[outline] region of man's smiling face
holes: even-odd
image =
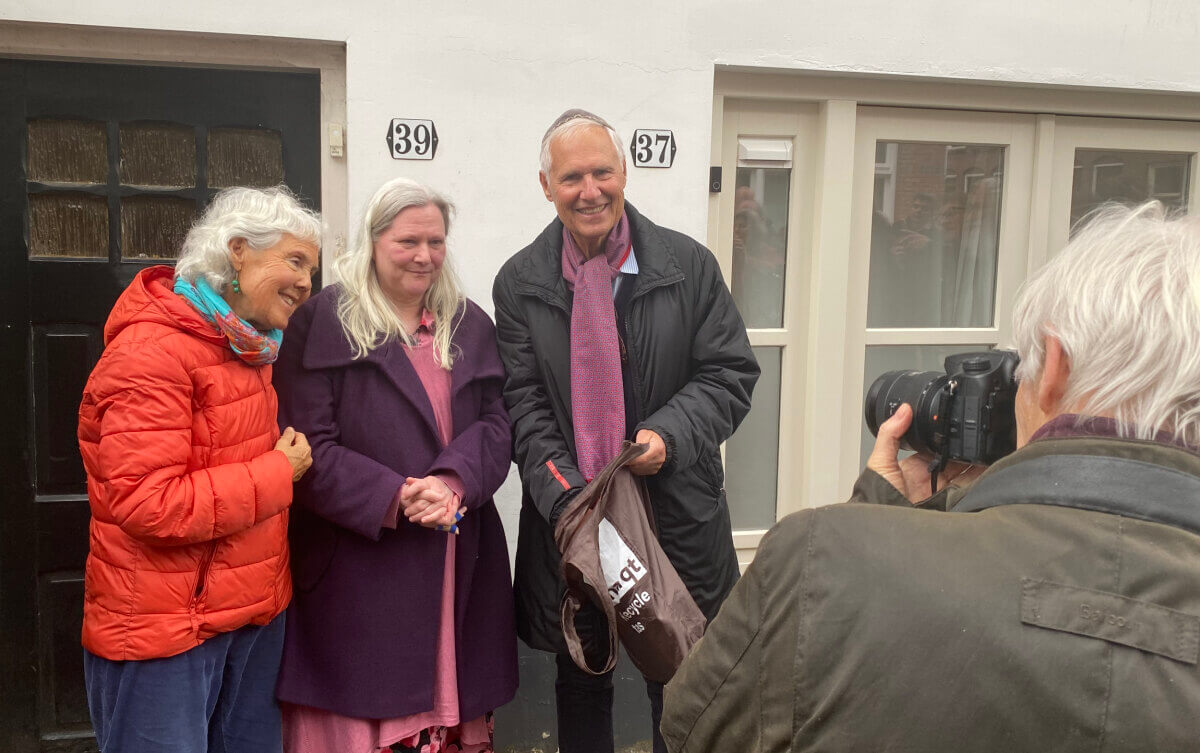
[[[566,132],[555,137],[550,144],[550,175],[538,173],[546,198],[554,203],[559,217],[588,259],[602,251],[608,234],[623,215],[626,175],[623,160],[607,130],[601,126],[597,125]]]

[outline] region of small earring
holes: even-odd
[[[232,281],[231,286],[232,284],[232,289],[235,294],[241,294],[241,290],[239,280],[235,277]]]

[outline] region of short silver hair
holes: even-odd
[[[1056,336],[1070,362],[1070,373],[1062,403],[1088,415],[1114,415],[1126,435],[1153,440],[1160,431],[1190,446],[1200,446],[1200,217],[1170,215],[1157,200],[1136,207],[1104,206],[1084,219],[1070,243],[1023,286],[1014,309],[1014,336],[1021,360],[1017,375],[1020,380],[1040,379],[1045,357],[1043,338]]]
[[[549,178],[552,165],[550,150],[551,143],[559,137],[569,135],[583,129],[598,126],[604,128],[609,135],[621,160],[623,169],[625,165],[625,157],[620,137],[614,128],[603,118],[585,110],[574,108],[564,112],[552,123],[543,136],[540,153],[540,172]]]
[[[187,233],[175,268],[177,276],[191,283],[202,276],[218,294],[223,293],[235,276],[231,258],[230,242],[241,237],[254,252],[276,245],[285,233],[319,248],[321,243],[322,222],[318,213],[303,206],[287,186],[280,185],[272,188],[255,188],[237,187],[225,189],[216,194],[204,212]]]
[[[342,287],[338,303],[338,316],[356,358],[362,358],[392,337],[414,346],[415,341],[405,329],[378,281],[374,265],[374,245],[403,210],[432,205],[440,211],[448,236],[454,208],[451,202],[435,190],[410,179],[396,178],[382,185],[371,198],[364,212],[356,242],[333,262],[333,268]],[[448,251],[437,279],[427,291],[424,306],[434,314],[434,351],[440,366],[451,370],[455,356],[451,346],[452,337],[457,324],[454,318],[463,301],[463,294]]]

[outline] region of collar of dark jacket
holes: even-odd
[[[948,499],[948,508],[955,512],[973,512],[1010,504],[1039,504],[1090,510],[1170,525],[1200,534],[1200,456],[1175,446],[1154,441],[1093,436],[1038,439],[994,464],[972,485],[963,492]]]
[[[307,369],[337,369],[359,364],[368,364],[381,370],[393,384],[420,409],[430,425],[436,432],[436,425],[428,397],[407,354],[400,352],[404,345],[393,338],[356,360],[337,314],[337,302],[340,286],[333,283],[304,305],[313,307],[301,363]],[[477,378],[504,378],[499,362],[475,357],[481,334],[479,321],[468,308],[468,303],[464,301],[455,316],[455,327],[452,344],[461,350],[451,373],[451,396],[455,395],[462,386]]]
[[[567,282],[562,278],[561,263],[563,223],[556,217],[530,245],[530,253],[519,270],[514,286],[517,293],[535,296],[569,311]],[[636,298],[651,289],[684,280],[684,273],[675,254],[657,226],[639,213],[630,203],[626,201],[624,208],[630,222],[633,247],[639,269],[632,297]]]
[[[337,316],[337,307],[341,284],[333,284],[325,287],[312,302],[313,309],[302,361],[303,365],[309,369],[339,368],[358,362],[367,361],[384,365],[391,359],[385,357],[391,343],[384,343],[359,359],[355,359],[352,347]]]

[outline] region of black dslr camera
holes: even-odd
[[[902,441],[903,448],[935,456],[930,468],[933,479],[950,459],[980,465],[987,465],[1014,451],[1016,442],[1015,399],[1017,388],[1014,372],[1019,361],[1017,354],[1007,349],[950,355],[945,360],[945,372],[890,371],[876,379],[867,393],[864,412],[867,425],[873,435],[877,435],[878,427],[896,412],[903,403],[909,403],[913,410],[913,420]]]

